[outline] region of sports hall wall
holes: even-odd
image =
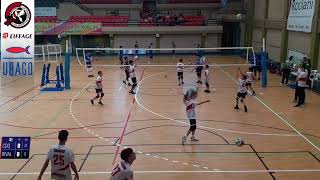
[[[252,41],[253,46],[257,49],[261,49],[263,36],[266,40],[266,48],[269,55],[269,59],[280,62],[284,62],[287,57],[288,50],[290,50],[302,53],[308,56],[311,60],[312,67],[315,69],[320,69],[320,58],[318,52],[320,51],[318,43],[319,43],[319,35],[320,29],[318,28],[320,19],[318,15],[319,13],[319,0],[316,0],[316,5],[313,23],[312,31],[311,33],[288,31],[286,29],[287,20],[290,7],[290,0],[252,0],[254,9],[253,29],[252,36],[253,36]]]

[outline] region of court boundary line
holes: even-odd
[[[319,152],[320,152],[320,148],[317,146],[307,138],[298,130],[286,120],[277,113],[269,106],[258,97],[256,96],[253,97],[263,105],[271,112],[283,122],[293,130],[301,137],[304,139],[311,145]],[[220,70],[233,80],[233,81],[237,83],[239,82],[235,80],[230,74],[220,67],[218,66]]]
[[[282,169],[284,170],[280,169],[260,170],[220,170],[216,169],[218,170],[202,171],[134,171],[135,174],[140,174],[159,173],[176,173],[174,174],[183,173],[289,173],[287,172],[294,173],[313,172],[320,172],[320,169],[286,169],[288,170]],[[12,173],[0,172],[0,176],[19,175],[39,175],[39,172],[32,172],[16,173]],[[106,171],[98,171],[94,172],[77,172],[81,175],[90,175],[105,174],[109,174],[112,172]],[[43,174],[48,175],[52,174],[50,173],[52,172],[46,172]]]
[[[299,135],[293,134],[278,134],[260,133],[255,133],[239,131],[229,130],[225,129],[208,127],[208,126],[197,125],[197,127],[204,128],[202,129],[207,129],[217,131],[227,132],[232,133],[244,134],[251,135],[270,136],[275,136],[292,137],[299,137]],[[149,76],[146,77],[139,82],[136,93],[135,98],[138,105],[145,110],[155,115],[163,118],[166,119],[177,122],[182,124],[189,125],[189,123],[178,120],[162,115],[151,110],[142,105],[138,99],[138,96],[137,96],[139,93],[140,87],[143,81],[152,77],[165,73],[166,72],[161,72],[159,73],[153,74]]]

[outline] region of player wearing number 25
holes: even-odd
[[[58,180],[72,180],[72,177],[70,167],[70,165],[75,174],[75,180],[79,180],[79,177],[76,166],[74,163],[74,155],[71,149],[65,146],[65,144],[68,138],[68,131],[64,130],[60,130],[58,138],[59,140],[59,144],[57,145],[52,146],[49,150],[46,161],[45,162],[38,177],[38,180],[41,180],[43,174],[48,166],[48,165],[51,160],[51,179]]]

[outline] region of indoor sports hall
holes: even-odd
[[[0,135],[1,139],[0,180],[73,179],[90,180],[117,179],[155,180],[320,180],[320,16],[320,0],[104,0],[35,0],[34,5],[28,0],[21,0],[16,19],[8,20],[7,11],[14,2],[1,2],[1,75],[0,98]],[[14,23],[25,22],[31,10],[30,22],[34,27],[34,45],[27,46],[25,42],[33,38],[12,36],[15,30],[7,32],[6,28],[14,28]],[[28,60],[26,70],[11,62],[21,54],[20,60]],[[59,140],[62,130],[68,130],[67,142]],[[19,39],[20,44],[7,46],[11,39]],[[122,153],[130,148],[131,152],[127,161]],[[120,178],[119,174],[130,171],[130,177]],[[16,34],[25,34],[22,26]],[[186,137],[187,130],[195,133]],[[46,161],[48,165],[39,176]],[[76,174],[72,169],[73,163],[76,167]]]

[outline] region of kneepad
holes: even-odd
[[[99,98],[101,96],[98,94],[97,93],[96,98]]]
[[[198,125],[191,125],[190,128],[191,132],[192,131],[196,130],[197,126]]]
[[[240,102],[243,103],[244,101],[243,97],[242,99],[241,97]]]
[[[101,93],[101,97],[104,97],[104,93]]]

